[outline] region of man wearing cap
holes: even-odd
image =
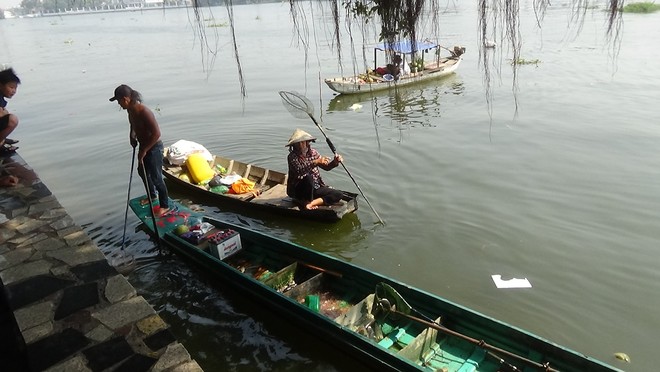
[[[169,211],[168,191],[162,176],[163,154],[163,144],[160,138],[161,134],[159,126],[152,111],[142,103],[142,97],[139,92],[126,85],[120,85],[115,89],[114,94],[108,101],[117,101],[123,110],[127,110],[130,127],[130,144],[134,148],[139,144],[138,158],[139,164],[145,167],[138,166],[138,173],[147,187],[152,199],[159,198],[159,207],[155,217],[161,217]],[[142,171],[144,167],[146,174]]]
[[[343,193],[328,186],[323,182],[318,167],[328,171],[338,166],[344,159],[337,153],[331,161],[328,157],[321,156],[310,144],[317,139],[301,129],[296,129],[285,146],[289,147],[288,162],[288,172],[287,195],[299,202],[301,206],[308,210],[315,209],[322,205],[330,205],[340,202]]]

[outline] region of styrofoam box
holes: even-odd
[[[209,246],[210,254],[222,260],[236,253],[242,248],[241,244],[240,235],[234,231],[230,231],[225,238],[216,243],[215,241],[209,240]],[[223,230],[218,233],[222,234]]]

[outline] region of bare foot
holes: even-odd
[[[155,212],[156,217],[160,218],[161,217],[162,217],[170,212],[170,208],[159,208],[158,211]]]
[[[19,180],[16,176],[10,175],[6,175],[8,176],[1,176],[0,179],[0,186],[7,187],[12,187],[17,185]]]
[[[305,205],[305,209],[308,210],[312,210],[316,209],[324,203],[322,198],[318,198],[314,199],[307,204]]]

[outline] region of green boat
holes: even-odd
[[[158,236],[162,244],[193,262],[206,272],[226,283],[232,283],[241,293],[248,294],[277,314],[337,347],[377,370],[406,371],[579,371],[620,371],[604,363],[487,316],[382,275],[287,241],[240,226],[211,218],[172,201],[174,210],[159,219],[152,217],[148,203],[141,203],[143,196],[129,201],[131,208],[154,236]]]

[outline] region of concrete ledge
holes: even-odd
[[[115,370],[138,371],[164,371],[169,370],[202,371],[199,366],[169,330],[167,325],[121,274],[110,265],[100,250],[66,212],[44,184],[17,153],[9,157],[0,157],[0,171],[14,174],[22,180],[18,186],[0,188],[0,301],[0,338],[4,339],[0,347],[9,352],[6,359],[3,354],[3,367],[9,370],[86,371]]]

